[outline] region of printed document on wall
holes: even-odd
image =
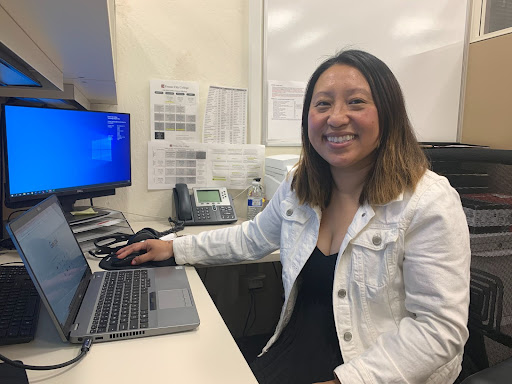
[[[204,122],[203,127],[203,143],[245,144],[247,141],[247,89],[234,88],[214,86],[210,86],[206,105]]]
[[[253,178],[263,177],[265,147],[261,145],[212,144],[160,141],[148,141],[148,189],[172,189],[176,183],[185,183],[190,187],[225,187],[233,189],[244,189],[250,185]]]
[[[300,145],[301,141],[301,123],[304,93],[305,93],[306,83],[294,81],[279,81],[269,80],[267,84],[268,91],[267,136],[267,143],[278,145]]]
[[[197,187],[206,186],[207,182],[206,172],[207,166],[207,149],[206,145],[199,143],[195,143],[160,141],[148,141],[148,189],[170,189],[174,187],[176,183],[186,183],[190,188]]]
[[[152,140],[173,140],[199,142],[200,138],[197,124],[198,98],[198,93],[199,87],[197,82],[191,82],[170,80],[150,79],[150,119]]]
[[[253,178],[259,177],[263,179],[265,147],[262,145],[251,144],[241,145],[233,145],[209,144],[207,157],[208,161],[207,173],[208,177],[208,186],[215,187],[225,187],[235,189],[244,189],[251,185]]]

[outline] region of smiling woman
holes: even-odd
[[[372,155],[378,144],[379,132],[378,112],[373,100],[369,84],[358,69],[345,65],[333,65],[322,73],[315,85],[308,116],[308,136],[312,145],[319,155],[331,165],[331,173],[341,175],[345,172],[368,167],[374,160]]]
[[[307,202],[324,208],[330,199],[331,193],[330,183],[335,181],[330,177],[332,168],[337,168],[334,174],[341,174],[350,170],[343,166],[346,162],[366,159],[366,163],[359,163],[359,166],[373,167],[361,191],[359,202],[363,203],[366,198],[370,204],[382,204],[394,199],[408,187],[414,187],[429,165],[417,142],[406,111],[404,98],[397,80],[386,64],[372,55],[359,50],[347,50],[325,61],[317,69],[311,77],[306,91],[302,116],[302,146],[304,161],[300,163],[292,183],[301,202]],[[347,134],[355,135],[354,139],[339,145],[330,142],[340,141],[329,137]],[[326,154],[337,161],[332,163],[323,155]]]
[[[347,50],[325,61],[313,74],[307,86],[302,116],[302,154],[297,167],[280,186],[265,209],[253,219],[236,226],[174,239],[171,245],[157,239],[131,245],[117,252],[120,259],[135,251],[148,251],[134,259],[136,264],[175,257],[178,264],[239,262],[260,259],[279,248],[285,299],[275,333],[251,366],[259,384],[364,383],[453,383],[460,371],[464,345],[468,337],[467,322],[469,299],[469,233],[459,196],[446,179],[428,170],[427,161],[415,138],[406,113],[404,100],[396,78],[383,62],[371,54],[356,50]]]

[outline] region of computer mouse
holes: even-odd
[[[161,233],[151,228],[143,228],[143,229],[139,231],[133,235],[129,238],[126,245],[130,245],[130,244],[142,241],[149,239],[157,239],[162,236]]]
[[[123,259],[118,259],[116,254],[112,253],[108,256],[103,258],[99,264],[99,267],[106,270],[121,269],[153,268],[158,267],[176,266],[177,265],[174,257],[160,261],[149,261],[141,264],[133,265],[131,263],[136,256],[146,253],[147,252],[145,249],[137,251],[127,256]],[[157,237],[149,231],[148,232],[144,231],[144,232],[139,231],[135,236],[134,234],[127,244],[135,242],[136,237],[141,241]]]
[[[140,252],[135,252],[129,255],[122,259],[116,258],[118,257],[114,254],[111,255],[112,259],[110,264],[114,267],[124,267],[131,266],[131,263],[134,258],[142,254],[147,253],[144,251],[138,251]]]

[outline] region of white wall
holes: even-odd
[[[147,189],[147,142],[150,138],[150,125],[149,78],[190,81],[197,81],[199,85],[199,128],[203,125],[205,103],[209,85],[215,85],[248,88],[248,0],[116,0],[116,21],[115,46],[117,58],[117,86],[118,106],[93,105],[91,109],[127,112],[131,114],[132,181],[132,187],[118,189],[115,196],[94,199],[94,205],[107,207],[141,215],[168,217],[171,213],[171,190],[151,191]]]

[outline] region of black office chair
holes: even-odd
[[[489,354],[489,347],[493,348],[494,343],[505,347],[505,353],[512,354],[512,335],[505,333],[505,329],[510,332],[510,326],[505,327],[501,325],[503,310],[504,286],[502,281],[498,276],[472,267],[470,293],[471,297],[468,326],[470,333],[470,337],[466,345],[462,373],[475,372],[458,383],[463,384],[509,384],[512,380],[512,356],[499,361],[503,358],[503,352],[496,357]],[[489,262],[491,258],[482,262]],[[500,362],[495,363],[494,359]]]
[[[455,384],[512,383],[512,245],[511,220],[510,213],[512,203],[491,207],[473,203],[485,194],[509,201],[512,194],[512,151],[481,148],[436,148],[424,150],[432,163],[432,170],[447,177],[453,187],[459,192],[463,205],[470,215],[478,213],[480,221],[468,220],[471,233],[471,299],[468,324],[469,338],[465,347],[461,373]],[[496,217],[490,216],[493,210]]]
[[[509,384],[512,380],[512,358],[510,358],[496,365],[476,373],[468,377],[461,382],[461,384]]]

